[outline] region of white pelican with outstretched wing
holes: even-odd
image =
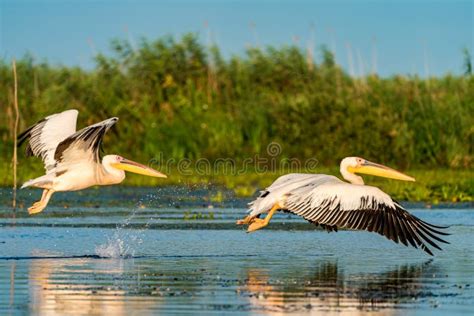
[[[77,110],[68,110],[61,113],[50,115],[30,127],[18,137],[19,142],[18,147],[27,140],[26,152],[27,156],[37,156],[43,160],[46,171],[45,175],[25,182],[22,187],[35,187],[44,189],[41,200],[28,209],[29,214],[39,213],[46,207],[53,193],[60,191],[74,191],[84,189],[96,185],[109,185],[121,183],[125,178],[125,171],[136,173],[149,176],[166,178],[166,175],[144,165],[126,159],[117,155],[107,155],[100,160],[100,147],[105,134],[118,120],[116,116],[82,129],[76,132]]]
[[[252,232],[267,226],[270,220],[276,211],[280,210],[298,215],[310,222],[331,231],[335,231],[339,228],[370,231],[380,234],[397,243],[401,242],[406,246],[410,245],[416,248],[420,248],[429,254],[433,255],[427,244],[441,250],[435,241],[446,243],[439,235],[450,235],[440,230],[448,227],[432,225],[407,212],[402,206],[388,195],[376,187],[364,185],[363,179],[354,173],[360,173],[407,181],[415,181],[415,179],[388,167],[368,161],[358,157],[347,157],[340,163],[340,170],[342,177],[351,183],[343,182],[335,176],[320,174],[289,174],[280,177],[254,201],[250,203],[249,215],[244,219],[236,222],[240,225],[249,225],[248,232]],[[264,219],[260,219],[259,215],[269,213]]]

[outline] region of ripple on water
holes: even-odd
[[[74,314],[100,314],[123,315],[136,313],[155,314],[171,312],[201,313],[227,311],[267,314],[287,312],[303,313],[344,312],[363,315],[369,312],[399,314],[412,312],[445,315],[457,313],[471,315],[474,304],[474,243],[474,212],[470,210],[414,210],[418,216],[434,224],[449,224],[449,243],[431,259],[421,251],[395,244],[375,234],[343,231],[331,234],[313,230],[312,226],[296,218],[279,215],[269,228],[250,235],[234,225],[235,219],[244,215],[245,209],[193,209],[196,219],[183,220],[184,210],[136,208],[108,214],[109,210],[82,209],[81,213],[64,215],[62,210],[53,208],[54,217],[45,216],[18,218],[0,229],[0,315],[13,313]],[[162,226],[150,225],[154,219]],[[69,223],[73,225],[66,227],[60,225]]]

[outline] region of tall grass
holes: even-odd
[[[265,152],[267,144],[273,141],[280,143],[283,149],[281,158],[289,157],[298,159],[317,158],[323,166],[334,166],[345,156],[357,155],[404,169],[424,169],[433,168],[468,169],[473,167],[474,122],[474,79],[473,75],[424,78],[400,75],[384,79],[373,74],[362,78],[351,77],[337,64],[332,53],[323,47],[317,62],[309,62],[305,50],[294,46],[251,48],[242,56],[223,58],[217,47],[207,48],[191,33],[177,40],[169,36],[152,41],[144,40],[134,49],[126,40],[113,40],[111,56],[97,54],[95,69],[88,71],[74,67],[59,66],[37,61],[28,55],[16,62],[19,81],[20,130],[48,115],[74,107],[81,112],[78,125],[83,126],[117,115],[121,120],[106,140],[104,146],[107,153],[119,153],[145,162],[162,152],[165,158],[208,158],[231,157],[237,160]],[[0,138],[1,169],[5,170],[11,161],[13,136],[12,88],[13,80],[9,61],[0,60]],[[19,175],[41,169],[40,163],[22,165]],[[10,175],[3,174],[0,183],[7,184]]]

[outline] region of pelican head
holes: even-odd
[[[340,171],[344,178],[350,182],[354,184],[364,184],[364,183],[361,177],[356,175],[356,173],[363,174],[367,174],[382,177],[399,180],[406,181],[415,181],[414,177],[411,177],[393,169],[383,165],[371,162],[365,159],[357,157],[345,157],[341,162],[340,167]]]
[[[147,176],[163,178],[168,178],[165,174],[159,172],[149,167],[133,161],[124,158],[118,155],[106,155],[102,161],[103,165],[109,166],[115,169],[126,171]]]

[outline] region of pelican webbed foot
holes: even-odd
[[[250,226],[248,228],[247,231],[248,233],[253,232],[262,228],[266,227],[269,223],[272,217],[277,210],[281,208],[281,207],[277,202],[268,213],[265,219],[256,218],[255,216],[248,216],[242,220],[237,221],[237,224],[240,225],[246,224]]]
[[[53,190],[45,189],[43,192],[42,197],[40,201],[34,203],[28,210],[29,215],[31,215],[39,213],[43,211],[46,207],[49,201],[49,200],[54,192]]]
[[[236,224],[239,225],[249,225],[257,219],[255,216],[249,216],[251,215],[247,216],[243,219],[239,220],[237,220]]]
[[[268,216],[267,214],[267,217],[264,219],[256,218],[249,226],[247,230],[248,233],[253,232],[262,228],[263,228],[268,225],[269,221],[266,220]]]
[[[28,212],[30,216],[31,215],[39,213],[43,211],[46,206],[47,205],[45,205],[39,201],[37,202],[35,202],[32,206],[28,208]]]

